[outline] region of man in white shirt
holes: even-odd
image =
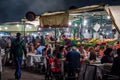
[[[92,34],[91,36],[89,29],[84,35],[84,38],[87,39],[92,38]]]
[[[100,36],[99,32],[95,32],[94,31],[93,38],[95,38],[99,39],[100,37]]]

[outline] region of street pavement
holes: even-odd
[[[22,70],[22,75],[21,80],[45,80],[44,77],[45,76],[37,73],[33,73],[28,71],[23,70],[25,71]],[[15,69],[6,67],[3,67],[2,76],[2,80],[15,80],[14,77],[14,75]]]

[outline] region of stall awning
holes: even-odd
[[[66,11],[62,11],[49,13],[45,13],[41,15],[40,20],[40,27],[67,27],[68,26],[69,14],[74,13],[76,13],[88,11],[100,8],[103,8],[103,5],[91,5],[93,6],[88,6],[80,8],[70,10]]]
[[[102,8],[103,10],[104,6],[103,4],[99,4],[101,5],[96,5],[88,6],[80,8],[69,10],[70,15],[71,14],[74,13],[78,13],[82,12],[91,11],[93,10]]]
[[[25,31],[30,32],[38,31],[37,30],[37,26],[36,28],[33,24],[20,22],[5,22],[7,23],[0,24],[0,31],[5,32],[24,32],[24,28],[25,26]]]
[[[46,13],[42,14],[40,18],[41,19],[40,22],[40,27],[67,27],[68,25],[68,23],[69,13],[62,11],[60,12]]]
[[[46,13],[42,14],[40,20],[41,20],[40,23],[40,27],[67,27],[68,26],[69,14],[79,13],[84,12],[90,11],[98,9],[101,9],[106,10],[106,11],[111,18],[114,24],[114,25],[119,32],[120,32],[120,21],[119,23],[120,19],[120,9],[119,11],[120,7],[120,6],[108,6],[107,4],[107,6],[103,4],[99,4],[101,5],[96,5],[88,6],[80,8],[70,10],[66,11],[55,12],[51,13]]]
[[[106,12],[107,10],[108,15],[110,15],[114,24],[114,25],[120,34],[120,6],[105,6]]]

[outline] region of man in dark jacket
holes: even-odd
[[[78,52],[76,47],[72,47],[72,50],[69,52],[68,53],[66,56],[66,60],[68,63],[69,72],[68,72],[70,76],[71,74],[74,75],[74,74],[79,67],[80,69],[80,53]]]
[[[17,80],[20,80],[21,76],[21,69],[20,68],[22,63],[23,51],[25,55],[25,58],[27,53],[25,43],[21,38],[21,34],[19,33],[16,34],[16,39],[14,41],[11,46],[11,54],[13,54],[15,65],[16,66],[15,77]]]
[[[64,41],[64,45],[68,47],[71,46],[72,46],[72,41],[69,39],[64,35],[62,37]]]

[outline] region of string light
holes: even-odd
[[[74,25],[77,26],[77,24]]]

